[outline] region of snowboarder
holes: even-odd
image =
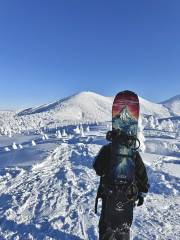
[[[99,224],[99,240],[130,240],[130,229],[133,218],[133,207],[135,206],[135,202],[138,201],[137,206],[141,206],[144,201],[144,196],[148,191],[149,185],[145,166],[138,151],[137,142],[141,145],[137,137],[137,133],[139,113],[139,100],[137,95],[133,92],[127,90],[117,94],[114,100],[112,108],[112,131],[108,132],[106,137],[110,142],[110,143],[102,147],[95,159],[93,166],[96,172],[100,177],[100,183],[96,199],[95,212],[97,212],[98,197],[102,199],[102,209]]]
[[[120,223],[126,222],[127,224],[121,233],[117,233],[117,235],[122,235],[116,238],[111,238],[112,232],[113,230],[109,228],[109,227],[105,218],[106,202],[106,189],[108,185],[108,178],[109,166],[111,155],[111,143],[108,144],[103,146],[96,157],[93,166],[96,172],[96,174],[100,176],[100,182],[97,194],[96,203],[96,213],[97,211],[97,204],[98,198],[102,198],[102,207],[101,214],[99,222],[99,240],[103,240],[108,239],[106,240],[115,239],[129,239],[129,230],[132,223],[133,217],[133,208],[135,205],[135,201],[138,201],[137,206],[141,206],[143,204],[145,195],[148,191],[149,186],[148,181],[148,179],[145,166],[140,155],[138,151],[136,151],[136,153],[134,157],[135,165],[135,176],[137,189],[137,193],[134,193],[135,196],[129,196],[130,199],[135,197],[135,198],[132,202],[132,211],[130,208],[129,215],[130,216],[124,216],[125,219],[119,219]],[[127,221],[127,217],[128,219],[128,223]]]

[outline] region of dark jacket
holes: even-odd
[[[107,144],[102,147],[97,155],[93,164],[93,168],[95,169],[97,175],[101,176],[101,183],[105,180],[106,182],[106,176],[108,175],[109,167],[111,156],[111,144]],[[138,189],[139,192],[147,193],[148,191],[149,186],[148,182],[148,178],[145,166],[140,155],[138,151],[136,151],[135,154],[135,176],[136,182]]]

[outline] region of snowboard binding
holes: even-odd
[[[111,142],[114,141],[120,142],[121,144],[126,146],[128,148],[132,148],[133,150],[137,150],[140,146],[140,142],[138,138],[136,136],[127,134],[127,133],[119,129],[112,129],[112,131],[108,131],[106,135],[106,139]],[[137,145],[135,144],[138,143],[137,146],[138,147],[132,147]]]

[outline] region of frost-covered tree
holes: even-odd
[[[167,121],[166,120],[162,120],[160,125],[162,130],[166,130],[167,126]]]
[[[174,126],[173,122],[169,119],[168,120],[164,120],[161,122],[161,126],[162,130],[172,132],[174,131]]]
[[[56,135],[57,138],[60,139],[62,138],[62,135],[60,130],[57,130],[55,135]]]
[[[179,149],[177,145],[176,144],[172,144],[171,146],[171,150],[175,152],[179,152]]]
[[[18,148],[15,142],[13,142],[12,148],[15,150],[19,149]]]
[[[73,128],[74,133],[76,134],[80,134],[80,130],[78,124],[74,130]]]
[[[97,121],[95,121],[95,125],[97,125],[98,127],[99,123],[98,121]]]
[[[67,137],[67,134],[64,128],[62,131],[62,137]]]
[[[167,125],[167,131],[172,132],[174,131],[174,126],[173,122],[169,119],[168,118]]]
[[[155,129],[155,120],[153,116],[150,116],[148,120],[148,122],[147,127],[151,129]]]
[[[36,144],[35,140],[32,140],[31,142],[32,146],[36,146]]]
[[[83,127],[83,125],[81,123],[79,127],[80,131],[80,132],[84,130]]]
[[[174,130],[176,133],[176,137],[179,137],[180,135],[180,122],[178,119],[176,122],[175,120],[174,126]]]
[[[6,147],[3,149],[7,152],[11,150],[7,147]]]
[[[12,137],[12,133],[10,129],[8,132],[8,137],[12,138],[10,137]]]
[[[88,125],[86,128],[86,132],[90,132],[90,129]]]
[[[18,145],[19,149],[23,149],[23,146],[20,144]]]
[[[163,146],[166,151],[168,148],[168,143],[167,142],[163,142]]]
[[[144,128],[143,123],[141,116],[140,117],[138,123],[138,138],[140,142],[140,151],[143,152],[144,152],[146,148],[145,143],[145,139],[143,131]]]
[[[154,117],[154,122],[155,128],[159,129],[158,128],[159,126],[159,122],[157,118],[157,117]]]
[[[146,128],[148,124],[148,120],[147,117],[141,115],[142,123],[142,124],[144,127],[145,128]]]
[[[162,130],[162,126],[160,122],[159,125],[157,127],[158,130]]]
[[[81,137],[84,137],[85,136],[83,127],[80,128],[80,133]]]
[[[48,135],[46,134],[44,134],[44,136],[46,140],[49,139]]]

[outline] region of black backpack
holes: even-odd
[[[124,150],[124,146],[122,147],[122,143],[116,142],[114,142],[110,144],[111,153],[110,155],[111,157],[109,163],[108,170],[105,176],[101,176],[100,178],[100,182],[97,193],[95,205],[95,213],[97,213],[98,198],[99,199],[100,197],[103,201],[104,200],[108,198],[116,198],[114,199],[118,201],[117,208],[118,206],[121,201],[123,205],[131,201],[134,202],[137,198],[138,190],[136,185],[135,174],[135,162],[137,151],[135,150],[130,151],[128,148],[128,154]]]

